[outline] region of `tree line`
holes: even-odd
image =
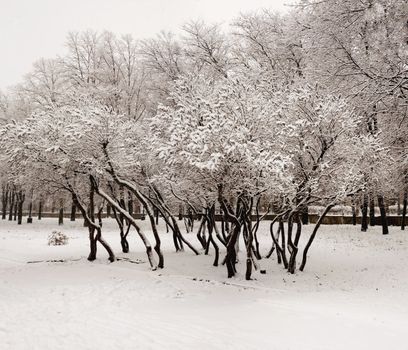
[[[88,226],[90,247],[89,261],[96,258],[98,244],[105,248],[112,262],[116,256],[102,235],[101,212],[107,203],[117,221],[123,252],[130,251],[127,238],[130,228],[134,228],[144,245],[152,269],[164,267],[164,258],[157,226],[157,215],[162,217],[171,233],[176,251],[187,248],[200,255],[200,249],[186,239],[176,213],[180,205],[200,221],[196,243],[207,252],[215,250],[213,265],[225,264],[229,278],[237,273],[237,249],[240,236],[245,240],[246,276],[249,280],[262,255],[257,235],[260,222],[269,211],[276,215],[270,225],[271,240],[267,258],[275,253],[278,261],[291,273],[305,268],[309,250],[325,215],[339,203],[362,208],[362,230],[368,230],[368,210],[374,212],[375,201],[380,210],[384,235],[388,232],[385,208],[387,198],[402,198],[402,230],[405,226],[408,183],[408,65],[408,4],[402,0],[322,1],[302,0],[285,15],[265,10],[239,15],[225,31],[220,25],[194,21],[185,24],[180,35],[162,32],[153,39],[137,40],[131,37],[90,31],[69,34],[66,41],[67,53],[62,57],[38,60],[22,82],[0,97],[1,116],[0,148],[3,219],[9,202],[20,211],[26,194],[69,196]],[[313,204],[324,208],[301,253],[302,217]],[[150,224],[154,241],[153,246],[133,214],[133,199],[140,203]],[[215,223],[216,205],[222,210],[222,224]],[[225,255],[220,261],[220,253],[225,250]]]

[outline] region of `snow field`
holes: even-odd
[[[261,259],[260,266],[268,271],[265,275],[254,273],[254,280],[245,282],[242,254],[237,278],[227,279],[225,266],[212,267],[212,256],[196,256],[191,252],[175,253],[172,244],[171,235],[165,233],[163,222],[159,224],[165,256],[165,270],[150,271],[143,247],[134,231],[129,236],[131,254],[120,253],[119,234],[112,219],[104,222],[104,235],[119,257],[128,257],[137,264],[123,260],[110,264],[103,249],[99,248],[97,261],[91,263],[86,260],[88,249],[87,233],[81,220],[58,227],[55,219],[47,219],[30,225],[17,226],[14,222],[0,221],[0,349],[28,349],[39,350],[54,349],[323,349],[376,349],[393,348],[404,349],[408,317],[408,258],[406,233],[392,227],[389,236],[383,237],[378,227],[366,233],[359,232],[358,227],[346,226],[322,226],[311,252],[305,271],[290,275],[273,259]],[[47,246],[47,236],[55,228],[69,235],[69,243],[65,246]],[[263,223],[259,233],[264,255],[271,244],[268,229],[268,223]],[[199,246],[194,234],[186,234],[187,238]],[[304,238],[310,233],[312,226],[304,226]],[[62,259],[66,262],[37,262]],[[147,221],[141,224],[148,233]]]

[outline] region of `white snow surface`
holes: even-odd
[[[59,228],[55,219],[44,219],[19,226],[14,222],[0,221],[0,349],[6,350],[111,349],[323,349],[408,349],[406,338],[408,326],[408,233],[392,227],[388,236],[382,236],[380,228],[371,228],[367,234],[352,226],[322,226],[310,251],[310,256],[305,271],[290,275],[276,261],[276,256],[260,261],[261,268],[268,270],[265,275],[255,272],[251,281],[244,280],[244,256],[242,251],[238,277],[227,279],[225,266],[212,267],[213,254],[196,256],[190,250],[180,253],[174,252],[171,235],[165,233],[163,221],[159,223],[165,256],[165,269],[150,271],[142,244],[134,230],[129,235],[131,254],[120,253],[119,233],[113,220],[104,220],[104,235],[119,257],[128,257],[135,261],[141,260],[140,265],[126,261],[108,262],[106,252],[99,245],[97,261],[91,262],[86,261],[88,250],[87,229],[82,226],[82,219],[73,223],[67,221]],[[69,244],[64,246],[47,246],[47,237],[56,228],[69,236]],[[266,221],[261,227],[260,236],[262,252],[266,253],[271,244]],[[184,235],[198,247],[195,234]],[[308,237],[313,226],[304,226],[304,237]],[[148,231],[148,222],[144,221],[141,225]],[[45,262],[61,259],[65,262]]]

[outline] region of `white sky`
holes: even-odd
[[[65,38],[68,32],[90,29],[111,31],[117,34],[131,33],[135,38],[143,38],[152,37],[161,30],[177,31],[183,23],[189,20],[201,18],[209,22],[220,22],[227,23],[241,12],[245,12],[263,8],[268,8],[280,11],[284,11],[293,0],[0,0],[0,89],[4,89],[8,86],[18,83],[24,74],[30,71],[33,62],[42,57],[50,58],[64,53],[64,46]]]

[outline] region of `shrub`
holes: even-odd
[[[60,245],[64,245],[68,244],[68,235],[67,237],[64,233],[54,230],[48,237],[48,245],[52,245],[55,246]]]

